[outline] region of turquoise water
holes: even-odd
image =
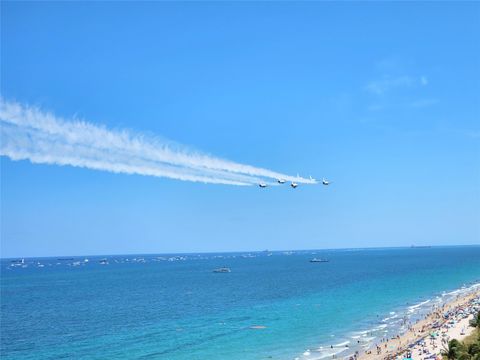
[[[418,317],[433,304],[455,295],[452,291],[480,281],[480,246],[420,248],[306,251],[287,253],[280,252],[171,255],[109,256],[66,259],[49,258],[25,259],[24,264],[1,260],[1,359],[37,359],[86,358],[202,360],[207,359],[318,359],[330,357],[333,352],[345,357],[357,346],[371,344],[380,338],[400,331],[401,319]],[[232,273],[213,273],[212,269],[224,266],[231,267]],[[309,263],[312,257],[328,258],[328,263]],[[99,264],[100,258],[107,258],[108,265]]]

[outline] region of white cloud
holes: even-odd
[[[371,81],[366,85],[365,89],[371,93],[378,95],[383,95],[392,90],[398,88],[405,88],[412,87],[420,85],[425,86],[428,84],[428,79],[424,76],[419,77],[419,78],[406,75],[397,77],[385,76],[379,80],[375,80]]]
[[[157,138],[124,130],[113,130],[84,121],[69,121],[39,109],[0,99],[0,125],[1,134],[0,155],[6,156],[14,160],[29,160],[33,163],[38,163],[74,166],[117,173],[135,174],[214,184],[241,185],[253,185],[263,181],[268,182],[279,178],[300,183],[313,184],[313,180],[288,175],[265,169],[238,163],[193,151],[181,146],[176,146]]]

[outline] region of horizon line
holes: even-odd
[[[114,254],[92,254],[70,255],[53,255],[31,256],[14,256],[4,257],[0,255],[0,261],[2,260],[19,259],[17,258],[29,259],[61,257],[84,257],[88,256],[92,257],[119,256],[150,255],[176,255],[209,254],[225,254],[248,253],[263,253],[268,252],[272,253],[285,252],[296,252],[342,250],[366,250],[395,249],[427,248],[458,247],[471,247],[480,246],[480,244],[457,244],[435,245],[419,245],[411,244],[413,245],[391,246],[380,246],[352,247],[325,248],[309,249],[286,249],[272,250],[268,249],[262,250],[247,250],[225,251],[208,251],[186,252],[169,252],[147,253],[136,253]]]

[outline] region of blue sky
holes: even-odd
[[[418,245],[480,244],[480,53],[477,40],[480,32],[480,5],[474,2],[362,3],[200,3],[118,3],[2,2],[1,93],[4,100],[49,111],[65,119],[80,119],[112,129],[163,137],[214,156],[287,174],[332,178],[333,186],[305,185],[293,190],[288,187],[261,188],[196,183],[148,176],[119,174],[76,167],[29,163],[1,156],[1,256],[217,251]]]

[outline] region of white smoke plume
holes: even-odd
[[[238,185],[253,185],[261,182],[272,183],[277,179],[307,184],[316,184],[315,180],[291,176],[265,169],[238,163],[189,150],[157,138],[128,131],[111,130],[85,121],[75,120],[66,120],[38,108],[0,99],[0,128],[1,132],[0,155],[6,156],[13,160],[28,160],[34,163],[65,165],[119,173],[163,177],[180,180],[215,184]]]

